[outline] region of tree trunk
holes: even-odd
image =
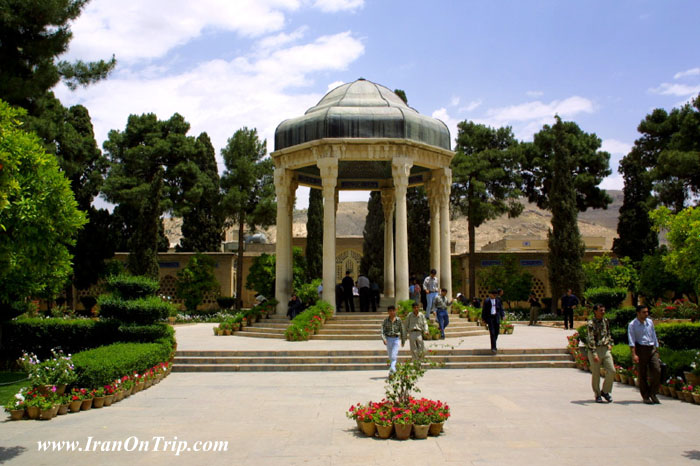
[[[242,292],[243,270],[244,241],[244,227],[245,215],[242,211],[239,217],[238,244],[238,253],[236,271],[237,269],[236,292],[236,309],[239,310],[242,308]]]
[[[475,228],[471,220],[472,219],[468,219],[469,251],[468,250],[469,264],[469,282],[470,298],[478,297],[476,285],[476,266],[475,259],[476,261],[475,252]]]

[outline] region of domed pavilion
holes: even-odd
[[[274,171],[277,200],[276,281],[275,298],[279,301],[277,313],[284,314],[292,289],[292,217],[296,188],[300,185],[322,190],[324,218],[323,249],[323,299],[335,307],[335,288],[345,272],[336,268],[336,211],[339,190],[381,191],[385,225],[384,250],[384,295],[399,301],[409,298],[409,276],[406,193],[408,187],[424,185],[428,193],[430,212],[430,265],[437,270],[441,285],[451,294],[449,203],[451,180],[450,163],[454,155],[450,148],[450,134],[445,124],[439,120],[419,114],[388,88],[363,79],[334,88],[302,116],[283,121],[275,131]]]

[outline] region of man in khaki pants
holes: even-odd
[[[594,317],[588,321],[587,326],[588,331],[587,336],[587,341],[588,357],[591,365],[592,379],[592,386],[595,396],[596,403],[603,403],[603,398],[609,403],[613,402],[610,394],[613,384],[615,370],[611,353],[612,343],[612,338],[610,332],[609,320],[604,317],[605,309],[604,305],[594,305],[593,309],[594,313]],[[600,373],[601,363],[604,368],[606,373],[603,385],[602,392],[600,386]]]
[[[405,332],[409,336],[410,349],[412,354],[413,360],[421,360],[424,355],[424,350],[423,334],[428,333],[428,328],[426,318],[424,314],[420,312],[419,303],[413,302],[413,312],[408,314],[404,322]]]

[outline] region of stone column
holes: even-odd
[[[284,167],[275,167],[274,174],[276,195],[277,199],[277,233],[275,253],[276,253],[275,298],[278,302],[276,310],[276,314],[282,316],[286,315],[288,302],[290,297],[292,281],[289,278],[292,272],[292,268],[289,251],[291,250],[290,221],[289,213],[290,197],[290,190],[292,182],[292,177],[290,172]],[[239,281],[244,277],[238,276]]]
[[[407,223],[407,216],[406,195],[408,184],[408,180],[413,162],[411,159],[405,156],[393,157],[392,164],[392,174],[395,191],[396,207],[396,232],[395,251],[396,255],[395,274],[395,302],[409,299],[409,277]]]
[[[437,171],[433,171],[433,176],[425,185],[429,203],[430,217],[430,268],[433,268],[440,272],[440,219],[439,196],[438,184],[435,175]],[[428,271],[423,271],[427,273]]]
[[[395,293],[394,276],[394,241],[393,222],[394,206],[395,202],[393,189],[383,189],[381,192],[381,199],[384,216],[384,294],[385,297],[394,297]]]
[[[289,266],[287,279],[290,287],[290,295],[293,290],[293,241],[293,213],[295,202],[296,191],[298,187],[298,183],[296,179],[292,179],[290,183],[289,191],[288,214],[288,229],[289,245],[286,251],[287,257],[287,262]]]
[[[451,170],[448,168],[444,168],[439,179],[439,185],[440,223],[440,286],[447,289],[447,296],[452,296],[451,269],[451,250],[450,229],[449,202],[451,187]]]
[[[322,280],[323,287],[322,298],[332,306],[335,313],[335,289],[336,283],[335,272],[336,250],[336,222],[335,218],[336,210],[335,204],[338,167],[338,159],[331,156],[325,155],[317,160],[317,165],[319,168],[322,180],[324,215]]]

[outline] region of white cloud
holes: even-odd
[[[295,42],[303,38],[308,29],[308,26],[303,26],[290,33],[281,33],[271,36],[266,37],[259,41],[257,45],[258,49],[264,52],[273,49],[277,49],[290,43]]]
[[[200,36],[206,30],[219,30],[235,32],[244,36],[254,37],[280,30],[285,24],[284,12],[299,9],[300,0],[238,0],[234,1],[206,0],[191,1],[187,0],[124,0],[117,2],[106,0],[92,0],[71,27],[74,35],[67,55],[69,59],[80,58],[86,60],[107,58],[114,54],[122,62],[161,57],[173,48]]]
[[[322,12],[332,13],[342,11],[354,11],[363,7],[364,5],[364,0],[315,0],[314,7],[319,8]]]
[[[535,97],[540,97],[544,94],[542,91],[538,91],[532,90],[531,91],[527,91],[526,94],[528,97],[537,98]]]
[[[63,105],[83,104],[89,109],[95,129],[96,139],[101,145],[110,129],[124,130],[128,115],[153,112],[162,120],[170,118],[175,111],[181,114],[191,125],[190,135],[196,135],[204,131],[209,134],[218,153],[232,134],[241,127],[257,128],[261,138],[267,139],[269,152],[274,151],[274,131],[278,124],[285,119],[301,115],[310,107],[316,104],[322,95],[289,89],[313,83],[313,73],[342,70],[364,53],[364,45],[348,32],[324,36],[306,44],[276,50],[263,58],[243,56],[229,61],[215,60],[202,63],[185,72],[168,76],[139,73],[133,70],[118,73],[108,79],[71,93],[61,84],[55,90]]]
[[[666,95],[683,96],[687,96],[694,95],[700,93],[700,85],[694,85],[696,86],[681,84],[662,83],[658,88],[650,89],[650,91],[657,94]]]
[[[602,141],[601,150],[617,155],[626,155],[630,152],[632,148],[632,144],[627,143],[623,142],[613,139],[607,139]]]
[[[461,121],[449,115],[446,108],[443,107],[434,111],[431,116],[444,122],[448,128],[450,132],[450,142],[452,148],[455,144],[454,142],[457,136],[457,124]]]
[[[696,67],[682,72],[679,72],[674,75],[674,79],[679,79],[691,76],[700,76],[700,67]]]
[[[335,82],[331,82],[327,87],[327,91],[329,92],[338,87],[344,84],[346,84],[342,81],[333,81]]]
[[[459,113],[463,113],[472,111],[479,107],[482,103],[481,99],[477,100],[475,100],[470,102],[465,106],[460,107],[458,110]]]
[[[606,190],[622,190],[624,187],[624,180],[621,174],[617,173],[617,169],[613,169],[613,174],[603,179],[599,187]]]
[[[456,96],[453,96],[450,101],[450,106],[455,106],[459,105],[460,101],[460,97]]]

